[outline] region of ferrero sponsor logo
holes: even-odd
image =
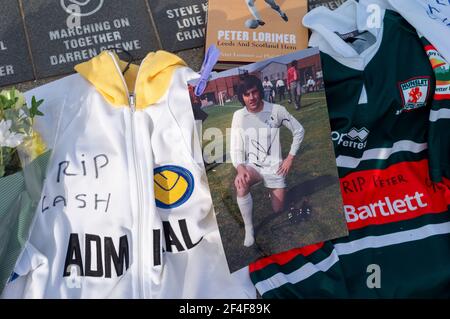
[[[363,127],[362,129],[353,128],[347,133],[341,133],[337,131],[333,131],[331,135],[332,141],[338,145],[342,145],[344,147],[352,148],[362,150],[366,148],[368,135],[369,135],[370,131]]]

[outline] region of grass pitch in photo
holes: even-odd
[[[317,49],[310,49],[259,62],[213,75],[201,96],[194,95],[195,81],[189,86],[195,117],[202,120],[202,136],[203,156],[217,219],[230,271],[235,271],[262,257],[348,235],[344,214],[333,148],[319,53]]]

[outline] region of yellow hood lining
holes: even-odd
[[[75,70],[94,86],[103,97],[111,104],[117,107],[124,106],[128,106],[128,100],[127,89],[125,88],[124,79],[130,93],[135,93],[136,99],[136,108],[142,109],[158,102],[168,89],[174,72],[177,68],[186,66],[185,62],[177,56],[165,51],[150,52],[142,62],[140,66],[132,64],[124,77],[116,65],[116,60],[121,70],[125,69],[127,62],[121,61],[115,53],[104,51],[102,53],[88,61],[75,66]]]

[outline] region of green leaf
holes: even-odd
[[[2,106],[6,105],[8,102],[8,100],[5,96],[1,95],[0,96],[0,102]]]
[[[40,105],[45,101],[43,100],[36,101],[36,99],[34,95],[32,98],[32,105],[30,111],[30,115],[33,119],[36,116],[43,116],[44,114],[38,109]]]
[[[0,96],[0,101],[2,105],[2,109],[6,110],[7,109],[11,108],[12,105],[14,105],[14,101],[13,100],[9,100],[9,99],[3,96]]]

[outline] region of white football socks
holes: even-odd
[[[247,5],[252,15],[253,15],[256,20],[261,20],[261,17],[259,13],[254,5],[255,0],[246,0]]]
[[[249,192],[246,196],[242,197],[237,197],[237,202],[244,222],[245,232],[244,246],[249,247],[253,245],[255,240],[254,237],[254,231],[252,217],[253,205],[253,201],[252,197]]]
[[[278,11],[279,10],[280,10],[279,6],[276,4],[275,0],[264,0],[267,4],[271,6],[271,8]]]

